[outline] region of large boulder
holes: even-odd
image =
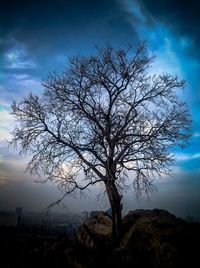
[[[129,212],[123,219],[122,224],[122,230],[124,235],[129,229],[131,227],[137,222],[137,220],[145,216],[148,217],[152,217],[154,216],[157,221],[161,221],[164,223],[166,223],[170,221],[173,221],[176,217],[172,214],[165,210],[161,209],[156,209],[156,208],[152,210],[146,209],[148,210],[142,209],[137,209]]]
[[[76,233],[77,242],[82,245],[82,246],[92,250],[98,250],[105,246],[109,244],[112,236],[112,222],[111,218],[105,213],[100,211],[96,212],[94,217],[86,220],[77,230]]]
[[[124,266],[135,265],[135,266],[142,265],[143,266],[148,265],[148,267],[178,267],[185,264],[194,263],[195,255],[197,258],[197,248],[200,232],[199,225],[192,226],[184,221],[175,217],[175,216],[164,210],[155,209],[153,210],[137,210],[130,213],[125,217],[123,222],[126,226],[127,231],[122,238],[120,245],[116,251],[116,254],[121,261],[124,262]]]

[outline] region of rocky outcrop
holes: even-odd
[[[112,221],[110,217],[105,213],[100,211],[101,212],[96,213],[94,217],[85,221],[83,225],[82,225],[77,229],[76,234],[77,242],[83,246],[91,250],[98,250],[102,248],[100,247],[104,247],[109,244],[112,234]]]
[[[135,209],[137,210],[129,211],[129,212],[123,219],[122,226],[123,234],[125,234],[129,229],[129,228],[133,226],[137,221],[138,220],[143,217],[155,217],[156,220],[157,218],[157,221],[161,221],[165,223],[165,224],[170,221],[173,221],[176,217],[172,214],[165,210],[159,209],[148,210],[142,209]]]
[[[191,225],[184,221],[175,217],[175,216],[164,210],[155,209],[153,210],[136,210],[128,214],[124,219],[123,223],[127,232],[123,235],[120,245],[116,251],[118,256],[126,266],[133,265],[137,266],[138,265],[143,266],[148,265],[148,267],[178,267],[187,264],[195,263],[195,259],[198,255],[197,250],[200,237],[200,228],[198,224]]]
[[[111,243],[111,229],[112,223],[110,218],[105,213],[99,213],[97,217],[87,220],[79,229],[77,233],[77,242],[89,250],[94,250],[91,252],[99,252],[99,255],[95,257],[93,265],[100,267],[104,266],[109,267],[133,267],[146,266],[155,268],[162,267],[169,268],[195,264],[199,255],[198,251],[198,247],[200,239],[200,228],[199,224],[191,224],[177,218],[166,210],[155,209],[151,210],[137,210],[131,211],[124,217],[122,225],[122,237],[120,243],[114,247]],[[98,266],[100,259],[101,261],[101,266]]]

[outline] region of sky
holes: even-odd
[[[200,74],[200,50],[199,46],[200,40],[200,2],[195,0],[111,0],[58,0],[54,1],[46,0],[1,0],[0,5],[0,154],[0,209],[14,210],[16,206],[21,206],[26,210],[41,210],[57,199],[60,194],[55,184],[41,184],[35,183],[35,178],[24,172],[28,160],[28,156],[19,155],[19,151],[8,148],[8,141],[12,138],[11,133],[15,123],[10,113],[12,102],[20,100],[31,92],[39,94],[43,91],[41,83],[47,76],[50,71],[62,71],[67,65],[69,56],[80,55],[89,55],[95,52],[95,46],[102,46],[106,44],[110,44],[115,47],[124,46],[131,43],[134,47],[139,41],[145,40],[150,53],[155,53],[156,57],[151,72],[159,74],[165,73],[176,74],[180,78],[186,80],[186,88],[182,96],[188,104],[193,121],[191,129],[192,135],[189,145],[183,149],[176,149],[175,154],[176,163],[172,168],[172,177],[164,176],[155,182],[158,191],[151,194],[149,199],[143,199],[138,202],[136,201],[134,191],[124,192],[124,214],[130,209],[141,208],[151,208],[155,207],[164,208],[179,216],[191,214],[200,219]],[[103,196],[97,200],[97,191],[92,189],[86,197],[66,198],[65,202],[58,207],[62,210],[75,211],[98,209],[107,209],[109,205]]]

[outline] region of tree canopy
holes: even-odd
[[[119,191],[124,184],[126,179],[127,171],[133,171],[132,180],[137,193],[152,191],[153,186],[152,182],[155,174],[167,173],[169,167],[173,160],[171,149],[176,146],[183,146],[189,137],[190,116],[186,104],[181,101],[178,93],[184,86],[184,81],[180,80],[176,76],[168,74],[150,74],[153,57],[148,54],[144,44],[140,43],[136,51],[131,47],[118,49],[108,46],[99,49],[95,55],[83,57],[79,56],[71,58],[69,65],[63,73],[51,73],[43,83],[44,90],[43,94],[39,96],[31,94],[19,103],[12,104],[13,112],[20,124],[15,128],[13,142],[19,145],[23,153],[28,152],[33,156],[27,168],[33,173],[38,175],[41,181],[49,180],[58,182],[67,195],[77,189],[84,190],[89,186],[98,183],[105,184],[111,206],[114,212],[114,204],[118,202],[117,211],[121,202]],[[79,174],[85,174],[84,180],[79,178]]]

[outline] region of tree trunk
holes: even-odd
[[[120,237],[121,231],[121,212],[122,208],[121,201],[121,196],[119,193],[114,180],[109,180],[104,184],[106,185],[106,189],[111,207],[112,211],[112,225],[113,239],[116,241],[118,241]]]

